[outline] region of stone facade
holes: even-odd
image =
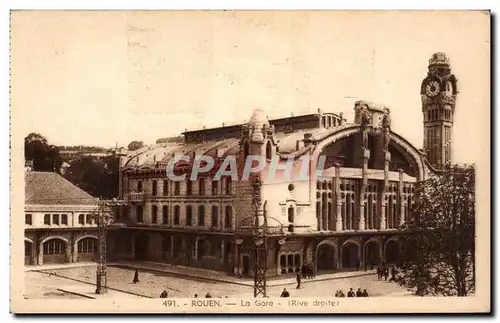
[[[160,144],[129,153],[121,152],[120,197],[130,202],[117,220],[128,226],[113,233],[116,246],[122,246],[114,254],[114,258],[148,260],[220,270],[240,276],[253,276],[256,242],[260,243],[255,234],[255,226],[267,232],[265,243],[268,250],[267,275],[280,275],[296,273],[306,263],[312,263],[319,272],[347,268],[354,269],[401,261],[401,250],[406,250],[405,256],[412,257],[413,240],[401,236],[401,226],[413,219],[412,210],[416,185],[436,169],[427,161],[425,153],[391,130],[391,114],[387,107],[359,100],[354,106],[355,116],[351,122],[336,114],[321,113],[269,120],[263,111],[256,110],[246,124],[184,132],[185,143]],[[201,174],[197,180],[176,182],[167,178],[167,167],[173,159],[182,155],[190,156],[188,161],[176,163],[173,172],[188,173],[197,156],[208,155],[215,158],[215,170]],[[263,156],[266,161],[265,168],[246,181],[240,178],[249,155]],[[229,165],[227,159],[232,159],[238,170],[238,179],[227,175],[218,180],[214,178],[216,171]],[[285,168],[271,166],[275,160],[284,165],[286,160],[291,162],[291,178],[287,178]],[[304,168],[308,176],[304,179],[296,177]],[[323,160],[324,166],[321,173],[316,172]]]

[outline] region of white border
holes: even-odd
[[[473,1],[456,1],[442,2],[422,0],[416,1],[369,1],[353,0],[342,2],[332,2],[312,0],[301,2],[291,0],[282,5],[278,1],[264,0],[243,1],[237,2],[228,0],[224,1],[153,1],[149,0],[135,1],[120,1],[88,0],[86,1],[45,1],[41,3],[37,1],[2,1],[0,15],[2,22],[0,26],[1,43],[3,46],[1,63],[2,87],[1,95],[4,108],[1,110],[1,129],[0,144],[5,156],[9,156],[9,133],[10,129],[9,104],[9,9],[16,9],[92,9],[96,10],[139,9],[272,9],[334,9],[338,10],[355,9],[398,9],[403,10],[416,9],[420,10],[427,9],[492,9],[493,13],[498,13],[500,1],[477,0]],[[1,227],[4,241],[2,245],[2,262],[4,277],[10,272],[9,262],[5,261],[10,255],[10,229],[7,223],[9,214],[10,188],[9,180],[10,168],[8,159],[5,157],[0,160],[0,186],[2,191],[0,203],[3,209],[4,222]],[[9,309],[4,308],[4,315],[10,311],[10,297],[8,288],[3,288],[1,296],[4,305],[9,304]],[[13,316],[2,317],[2,322],[13,320]],[[91,318],[93,322],[105,321],[103,318]],[[494,232],[498,232],[499,222],[497,218]],[[369,318],[355,318],[349,317],[349,320],[365,320]],[[499,150],[498,137],[496,139],[495,151]],[[494,198],[498,201],[500,196],[497,190]],[[497,74],[497,65],[492,65],[494,69],[493,74]],[[175,317],[156,317],[160,319],[171,319]],[[36,318],[27,318],[24,322],[30,322]],[[492,91],[498,92],[498,83]],[[499,124],[498,111],[495,122]],[[496,97],[492,105],[497,106]],[[290,318],[279,318],[284,321]],[[336,320],[343,320],[340,318],[332,318]],[[119,318],[107,318],[118,320]],[[495,178],[498,181],[498,174]]]

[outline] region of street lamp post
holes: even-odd
[[[103,294],[107,293],[107,244],[106,237],[107,229],[113,221],[113,216],[110,210],[111,207],[122,206],[126,205],[126,202],[114,199],[108,201],[100,200],[96,216],[98,232],[98,259],[96,273],[96,294]]]

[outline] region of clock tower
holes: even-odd
[[[427,158],[431,165],[438,169],[452,161],[452,131],[454,116],[457,91],[457,81],[455,77],[451,72],[449,60],[445,53],[434,53],[429,61],[427,77],[422,81],[421,90],[421,97],[424,128],[424,149],[427,155]]]

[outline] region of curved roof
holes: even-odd
[[[213,157],[222,157],[227,155],[236,153],[239,149],[239,139],[225,139],[227,140],[212,141],[196,144],[170,143],[160,144],[149,146],[139,150],[135,151],[128,155],[127,160],[123,168],[154,168],[158,163],[165,164],[169,162],[174,157],[184,155],[188,156],[199,155],[209,155]]]

